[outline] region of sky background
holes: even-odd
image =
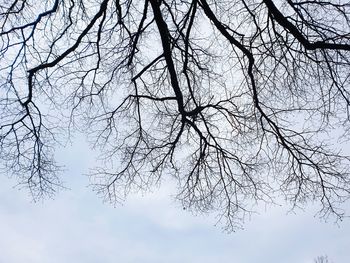
[[[259,213],[246,222],[243,230],[228,234],[222,230],[222,225],[215,226],[216,220],[214,215],[193,215],[183,209],[171,196],[175,193],[171,184],[163,184],[160,189],[144,196],[140,195],[132,195],[124,204],[115,206],[105,203],[88,187],[88,178],[82,174],[87,173],[93,162],[93,156],[82,139],[77,139],[74,145],[61,150],[57,153],[59,162],[66,165],[66,170],[63,175],[64,184],[71,189],[62,191],[52,200],[33,202],[25,189],[14,188],[15,180],[0,175],[0,263],[43,263],[82,262],[161,263],[175,262],[206,263],[228,262],[243,263],[312,263],[317,256],[327,255],[332,263],[348,263],[350,256],[350,219],[346,219],[337,225],[332,221],[325,223],[314,217],[315,208],[309,207],[306,212],[299,211],[295,214],[289,213],[287,207],[275,207]],[[350,213],[350,204],[347,203],[348,211]]]

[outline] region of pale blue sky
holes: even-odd
[[[245,229],[229,234],[222,231],[220,225],[214,226],[216,221],[213,215],[194,216],[184,210],[171,198],[172,190],[171,186],[166,184],[158,191],[145,196],[133,195],[122,205],[114,207],[101,201],[88,187],[88,178],[82,174],[87,172],[92,160],[84,143],[79,142],[59,153],[59,160],[67,165],[67,170],[63,176],[70,190],[60,192],[54,200],[47,200],[43,202],[33,203],[25,190],[14,189],[15,180],[0,176],[0,263],[60,263],[64,262],[85,263],[95,262],[148,263],[174,262],[205,263],[230,262],[245,263],[312,263],[317,256],[327,254],[333,263],[347,263],[350,256],[350,218],[346,220],[338,226],[330,222],[324,223],[313,217],[312,213],[299,211],[295,214],[286,215],[287,207],[273,208],[252,217],[245,225]]]

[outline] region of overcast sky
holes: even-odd
[[[350,218],[337,225],[332,222],[324,223],[313,217],[313,213],[299,211],[295,214],[287,214],[287,207],[273,208],[254,216],[244,225],[245,229],[230,234],[224,233],[220,225],[214,226],[216,221],[213,215],[194,216],[180,207],[171,196],[173,190],[171,186],[164,184],[162,188],[147,196],[133,195],[122,205],[114,207],[101,201],[88,187],[88,178],[82,174],[87,172],[92,162],[92,157],[83,142],[77,142],[74,147],[69,147],[58,154],[60,162],[65,163],[67,170],[64,174],[64,179],[70,190],[60,192],[53,200],[47,200],[43,202],[33,203],[25,190],[13,188],[15,181],[0,175],[0,263],[21,263],[104,262],[139,263],[177,262],[211,263],[224,262],[247,263],[312,263],[317,256],[326,255],[335,263],[348,263],[350,256]]]

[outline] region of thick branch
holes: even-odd
[[[322,41],[317,41],[313,43],[312,43],[305,37],[303,35],[298,29],[298,28],[291,23],[278,9],[274,4],[272,0],[263,0],[269,11],[273,16],[276,21],[284,28],[290,32],[304,47],[309,50],[321,49],[344,50],[350,51],[350,46],[349,44],[345,44],[329,43]]]
[[[172,87],[175,93],[177,99],[179,112],[184,116],[185,112],[184,106],[183,97],[179,84],[175,67],[172,57],[172,55],[169,38],[169,30],[167,25],[163,18],[158,1],[154,0],[150,0],[151,5],[153,10],[154,16],[159,32],[161,39],[164,52],[164,56],[166,61],[168,70],[170,75]]]

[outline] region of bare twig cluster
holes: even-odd
[[[105,161],[91,173],[94,189],[112,202],[122,200],[128,192],[151,187],[170,176],[179,180],[179,197],[184,206],[200,211],[218,210],[230,229],[252,211],[252,203],[271,202],[281,195],[295,206],[301,206],[308,201],[321,202],[320,215],[326,217],[330,215],[344,216],[338,205],[350,197],[349,157],[341,153],[344,145],[334,145],[334,138],[342,138],[346,142],[349,135],[350,103],[350,4],[347,0],[323,1],[283,0],[180,0],[49,0],[45,1],[19,0],[5,0],[0,6],[0,153],[4,168],[17,175],[21,183],[29,186],[34,195],[51,194],[60,183],[56,174],[58,169],[53,159],[53,143],[62,130],[83,127],[88,133],[93,145],[101,150]]]

